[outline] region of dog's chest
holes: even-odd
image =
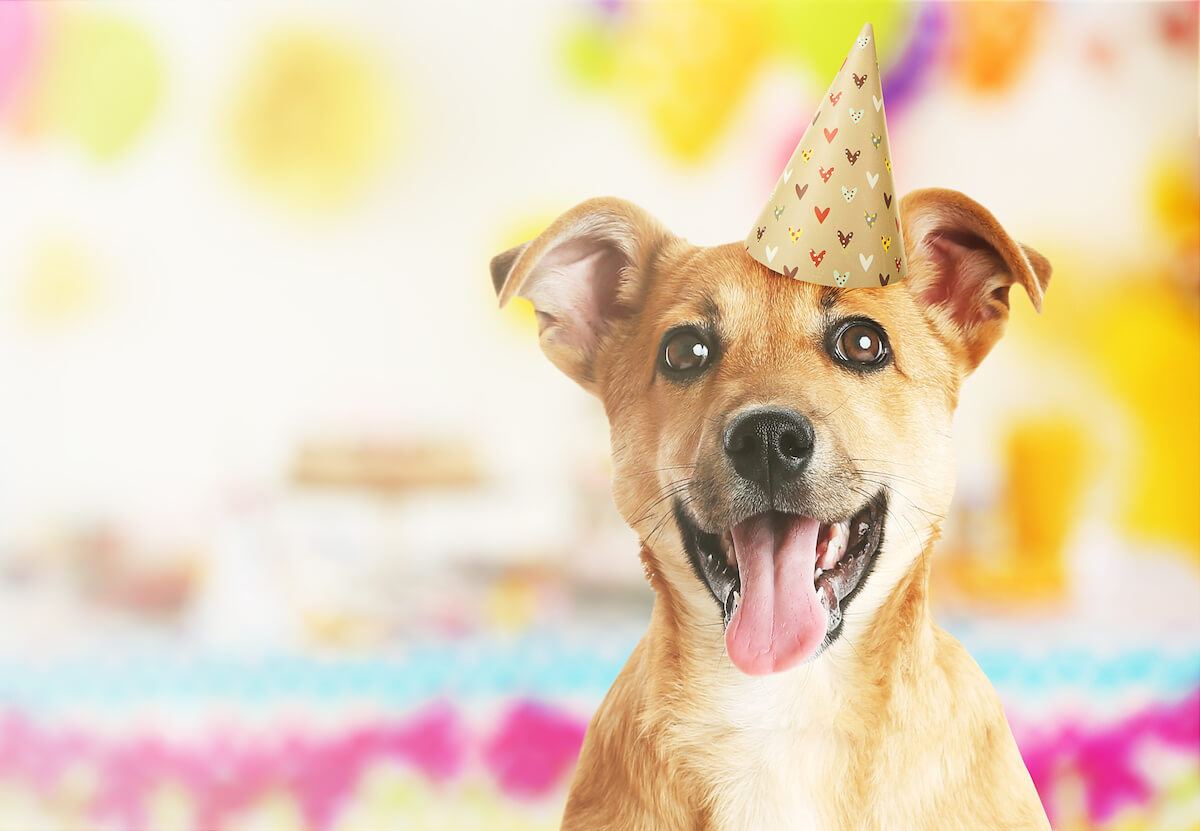
[[[714,805],[713,831],[824,831],[829,827],[829,801],[836,796],[835,770],[844,769],[846,748],[828,722],[817,714],[829,710],[812,705],[832,703],[817,693],[825,687],[818,678],[808,678],[797,688],[796,679],[762,678],[750,684],[717,692],[709,701],[728,720],[718,739],[709,745],[707,778]]]
[[[831,743],[813,735],[799,736],[789,730],[762,732],[751,729],[726,746],[730,754],[715,788],[719,796],[715,803],[720,806],[716,815],[714,831],[822,831],[827,827],[821,809],[832,795],[829,771],[833,768],[835,751]]]

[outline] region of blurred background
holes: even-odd
[[[767,2],[277,3],[0,3],[0,829],[298,830],[555,829],[585,724],[647,624],[652,597],[608,491],[607,429],[599,406],[541,357],[529,307],[497,309],[486,265],[493,254],[533,236],[562,211],[593,194],[629,197],[698,245],[742,239],[864,20],[876,26],[898,188],[946,186],[971,194],[1056,265],[1042,316],[1016,295],[1009,335],[966,387],[958,417],[959,486],[935,567],[936,617],[971,650],[1000,693],[1026,761],[1057,829],[1200,829],[1200,178],[1197,133],[1197,2],[1132,4]]]

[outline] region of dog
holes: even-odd
[[[648,628],[589,724],[561,824],[568,831],[607,829],[879,829],[1049,829],[1049,824],[993,688],[965,649],[932,621],[928,594],[931,554],[953,491],[952,420],[961,385],[1004,333],[1012,285],[1021,286],[1039,311],[1052,269],[1043,255],[1014,241],[987,209],[954,190],[924,189],[907,194],[899,207],[910,274],[886,288],[839,289],[786,279],[753,260],[741,243],[699,248],[674,235],[643,209],[614,197],[588,200],[564,214],[536,239],[494,257],[490,272],[501,305],[518,295],[533,303],[544,355],[603,403],[610,424],[615,504],[641,541],[640,558],[656,597]]]

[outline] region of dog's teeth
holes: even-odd
[[[814,580],[820,579],[824,572],[824,569],[818,567],[815,572]]]
[[[858,532],[860,536],[865,536],[870,528],[870,524],[864,521],[859,523]]]
[[[817,565],[824,570],[828,570],[834,568],[848,547],[849,539],[849,531],[847,523],[837,523],[831,527],[828,537],[818,559]]]
[[[736,610],[740,602],[740,593],[736,590],[734,590],[733,595],[733,609]]]

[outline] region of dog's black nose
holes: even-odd
[[[811,456],[814,442],[814,433],[810,420],[791,409],[772,408],[750,410],[735,418],[725,432],[724,447],[726,454],[738,475],[761,486],[768,495],[781,485],[798,477],[806,466]]]

